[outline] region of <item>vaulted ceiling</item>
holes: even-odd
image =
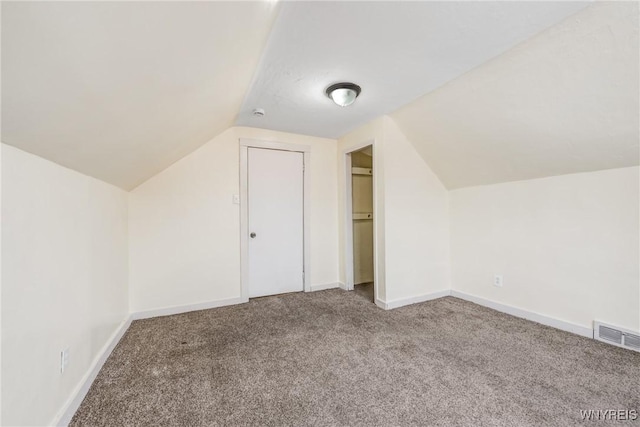
[[[127,189],[131,189],[203,144],[232,125],[249,86],[276,13],[274,5],[269,2],[2,2],[2,141],[86,174]]]
[[[639,165],[640,156],[640,75],[638,2],[601,2],[594,5],[489,62],[395,112],[391,116],[448,189]]]
[[[449,188],[638,164],[638,36],[637,5],[626,3],[546,2],[268,2],[2,2],[2,141],[129,190],[235,124],[335,138],[381,115],[389,113]],[[338,108],[323,93],[329,83],[351,79],[364,88],[359,100],[350,107]],[[254,108],[263,108],[267,113],[261,119],[250,114]]]
[[[238,117],[238,124],[331,138],[336,138],[373,119],[394,110],[448,82],[585,7],[589,3],[559,2],[348,2],[288,2],[283,4],[256,73],[256,77]],[[358,101],[348,108],[338,108],[324,93],[326,87],[339,81],[352,81],[364,88]],[[265,109],[266,117],[254,118],[250,113],[256,106]]]

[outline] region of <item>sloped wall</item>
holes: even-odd
[[[80,383],[92,364],[112,335],[128,316],[127,231],[127,192],[2,143],[2,425],[50,425]],[[60,351],[69,348],[69,363],[64,373],[60,374]]]
[[[479,66],[391,114],[415,147],[449,189],[516,181],[565,174],[637,166],[640,158],[640,65],[639,2],[601,1],[592,5],[501,55]]]

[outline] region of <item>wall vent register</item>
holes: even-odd
[[[640,334],[621,328],[596,321],[594,324],[594,339],[614,345],[640,352]]]

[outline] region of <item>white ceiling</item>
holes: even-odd
[[[273,4],[266,2],[2,2],[2,141],[123,188],[130,189],[162,170],[232,125],[251,80],[275,14]]]
[[[331,138],[336,138],[379,116],[390,112],[453,79],[587,6],[586,2],[324,2],[288,2],[283,4],[256,72],[253,84],[239,113],[237,124]],[[362,86],[363,92],[355,104],[345,108],[337,107],[323,94],[326,87],[338,81],[352,81]],[[264,108],[266,117],[254,117],[251,113],[254,108]]]
[[[638,95],[637,13],[631,18],[628,2],[626,12],[612,13],[615,3],[597,4],[574,16],[590,3],[582,2],[279,2],[265,0],[256,2],[2,2],[2,141],[129,190],[235,124],[335,138],[379,116],[390,113],[448,188],[637,164]],[[344,80],[354,81],[364,88],[361,97],[351,107],[339,108],[323,95],[328,84]],[[266,116],[260,119],[250,115],[254,108],[265,108]]]
[[[448,188],[455,188],[638,165],[640,156],[639,17],[638,2],[602,2],[597,3],[527,42],[406,106],[391,115],[421,155]]]

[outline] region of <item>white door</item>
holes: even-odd
[[[249,243],[248,247],[249,283],[249,297],[256,297],[291,292],[303,291],[303,267],[304,261],[303,222],[304,190],[303,179],[304,153],[256,148],[249,147],[247,159],[248,167],[248,221]]]

